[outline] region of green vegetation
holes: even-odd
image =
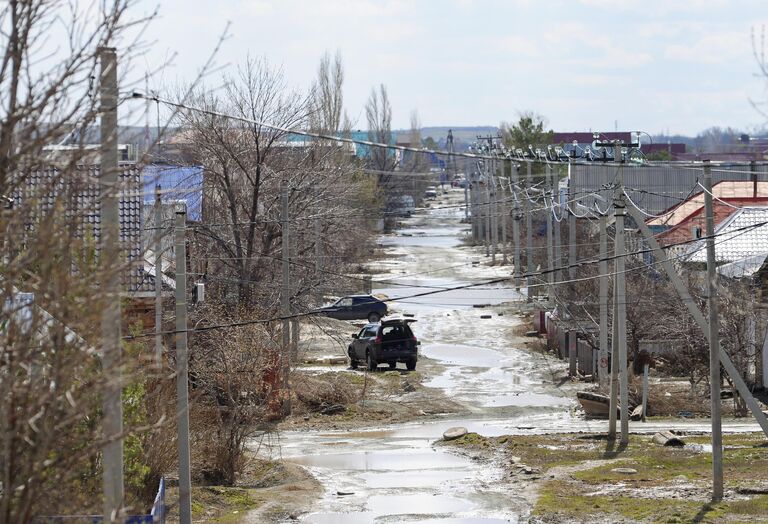
[[[692,448],[664,447],[653,443],[650,436],[633,435],[625,449],[599,435],[541,435],[485,437],[472,432],[461,438],[439,444],[489,453],[501,452],[509,457],[518,457],[520,463],[541,469],[549,478],[542,480],[533,514],[547,522],[583,522],[628,519],[634,521],[661,523],[706,522],[768,522],[768,495],[739,495],[717,504],[707,503],[711,479],[711,455]],[[724,459],[726,490],[761,487],[768,481],[768,446],[762,434],[725,435]],[[708,436],[686,436],[686,442],[694,444],[708,444]],[[615,468],[633,468],[637,473],[616,473]],[[511,459],[507,463],[514,474]]]

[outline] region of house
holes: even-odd
[[[67,200],[65,212],[67,216],[78,215],[81,221],[75,234],[82,238],[92,234],[94,249],[98,251],[101,230],[99,165],[80,166],[74,178],[70,172],[65,182],[59,168],[54,166],[38,169],[25,174],[23,185],[12,194],[15,209],[25,209],[25,229],[32,236],[39,222],[52,212],[53,207],[65,191],[64,183],[71,184],[66,189],[73,192]],[[125,265],[121,278],[125,326],[141,322],[145,329],[154,327],[154,276],[146,271],[144,265],[144,247],[142,243],[142,171],[135,163],[120,164],[119,180],[121,185],[119,202],[120,246]],[[31,201],[35,205],[22,205],[26,201]]]
[[[722,280],[736,280],[748,283],[751,295],[746,302],[749,306],[744,312],[745,331],[749,352],[754,358],[754,365],[748,368],[748,379],[752,379],[764,387],[768,387],[768,207],[753,207],[738,209],[716,229],[715,257],[718,273]],[[706,264],[706,242],[702,240],[690,246],[687,253],[686,264],[702,267]],[[727,289],[727,283],[723,282],[723,287]]]
[[[684,253],[688,242],[703,237],[706,229],[706,217],[703,202],[695,211],[678,223],[656,235],[657,239],[662,246],[672,246],[668,252],[674,256]],[[716,228],[735,213],[740,207],[757,207],[768,206],[768,197],[758,197],[756,198],[726,198],[715,200],[713,204],[714,226]]]

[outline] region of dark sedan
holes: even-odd
[[[352,295],[350,296],[342,297],[333,304],[319,309],[319,313],[332,318],[343,320],[360,320],[365,319],[372,323],[377,322],[388,313],[387,304],[371,295]]]

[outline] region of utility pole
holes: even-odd
[[[617,186],[614,196],[615,230],[615,249],[616,259],[615,263],[617,298],[617,308],[618,348],[620,400],[621,430],[621,444],[628,444],[628,424],[629,420],[628,405],[628,387],[626,329],[626,295],[625,272],[625,242],[624,238],[625,216],[623,169],[621,165],[621,152],[622,146],[618,142],[614,146],[614,158],[618,164]]]
[[[472,233],[473,245],[477,245],[480,240],[480,219],[478,207],[478,198],[479,188],[478,171],[473,171],[469,173],[467,186],[471,186],[470,197]],[[475,166],[478,170],[480,164],[476,162]]]
[[[495,167],[495,161],[489,159],[488,164],[487,173],[488,181],[487,192],[489,204],[488,209],[489,217],[491,252],[492,264],[495,265],[498,240],[498,233],[496,197],[496,183],[494,175]]]
[[[469,205],[469,197],[470,173],[465,171],[464,182],[464,201],[465,205],[464,209],[465,215],[465,222],[469,224],[470,218]],[[474,235],[474,225],[473,227],[473,237]],[[465,163],[465,167],[468,165]],[[474,224],[474,218],[473,221]]]
[[[514,251],[514,280],[516,291],[520,292],[521,282],[521,269],[520,230],[520,206],[517,188],[519,177],[519,164],[514,164],[511,169],[511,189],[513,201],[513,218],[512,222]]]
[[[708,289],[710,367],[710,387],[711,407],[713,482],[712,501],[721,501],[723,496],[723,461],[721,415],[720,383],[721,379],[719,354],[720,350],[716,263],[714,235],[714,217],[712,191],[712,178],[709,160],[704,160],[704,193],[706,220],[707,277]]]
[[[559,221],[556,218],[554,225],[554,243],[555,265],[556,270],[554,278],[556,284],[562,281],[562,277],[563,273],[561,269],[562,265],[562,253],[561,249],[562,243],[561,227],[563,216],[564,216],[561,209]],[[557,174],[553,174],[553,181],[554,193],[559,208],[560,201],[559,182],[559,178]]]
[[[533,275],[535,268],[534,264],[533,249],[532,222],[532,212],[529,192],[532,186],[532,162],[528,161],[526,164],[527,171],[526,176],[524,210],[526,217],[526,250],[527,270],[528,274],[527,281],[527,302],[532,302],[533,298]]]
[[[290,413],[291,409],[289,386],[289,375],[290,363],[289,359],[291,339],[290,318],[290,234],[289,211],[289,189],[287,183],[283,182],[281,186],[281,218],[282,240],[282,274],[281,297],[282,335],[281,370],[283,374],[283,388],[285,393],[283,409],[286,414]]]
[[[483,221],[485,228],[484,235],[485,233],[485,256],[491,256],[491,191],[490,170],[488,166],[488,159],[483,164],[483,168],[485,172],[484,178],[485,182],[485,204],[483,207],[483,214],[485,218]],[[494,249],[493,256],[494,260],[496,257],[496,252]]]
[[[607,236],[607,216],[601,215],[599,219],[600,237],[599,288],[600,310],[599,356],[598,361],[598,378],[601,386],[605,386],[608,382],[608,302],[609,284],[607,255],[608,257]]]
[[[503,186],[500,181],[499,185],[501,189],[501,196],[500,200],[496,200],[501,204],[501,209],[499,213],[501,222],[501,232],[502,238],[501,242],[502,252],[502,265],[508,265],[507,227],[507,220],[508,216],[507,212],[506,195]],[[507,173],[506,179],[508,183],[510,179],[508,173],[511,169],[511,162],[508,160],[503,160],[500,167],[502,172],[502,176],[499,180]]]
[[[618,346],[619,342],[618,327],[618,298],[616,282],[616,277],[614,274],[614,281],[612,301],[613,310],[612,319],[612,333],[611,342],[612,346],[611,357],[610,391],[609,402],[609,420],[608,439],[613,441],[616,437],[618,402],[619,382],[618,377],[619,373]]]
[[[548,300],[550,304],[555,304],[554,273],[554,267],[553,224],[553,216],[554,202],[552,198],[552,168],[548,161],[546,165],[546,196],[544,200],[545,204],[547,235],[547,247],[548,269],[547,282],[548,280]],[[547,205],[547,198],[550,200]]]
[[[577,237],[576,231],[577,225],[576,214],[570,211],[568,225],[568,243],[569,265],[568,274],[570,281],[576,278],[577,251],[576,247]],[[572,159],[569,159],[568,170],[569,168],[569,207],[575,208],[575,199],[573,179],[574,173]],[[569,287],[573,290],[574,286],[572,282]]]
[[[119,182],[117,122],[118,89],[117,84],[117,61],[115,48],[103,47],[98,49],[100,65],[100,102],[101,120],[100,197],[101,205],[100,230],[101,292],[104,302],[101,317],[102,359],[102,369],[107,378],[102,401],[103,417],[103,468],[104,522],[122,521],[122,510],[124,499],[123,460],[123,423],[122,400],[120,289],[121,285],[119,204],[118,196]]]
[[[162,251],[162,214],[161,187],[158,183],[155,190],[155,214],[154,218],[155,234],[154,250],[155,252],[155,363],[159,369],[162,365],[162,356],[163,352],[162,335],[163,311],[162,294],[163,282],[162,259],[161,255]]]
[[[186,218],[186,205],[178,202],[175,217],[175,270],[176,348],[177,374],[176,378],[177,392],[178,434],[179,486],[179,520],[181,524],[191,524],[191,476],[189,430],[188,379],[187,312],[186,290],[187,286],[186,277],[186,238],[185,234]]]

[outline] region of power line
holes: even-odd
[[[546,275],[552,272],[559,271],[566,269],[582,267],[603,261],[608,261],[653,252],[653,249],[648,248],[630,252],[626,252],[622,254],[583,260],[552,269],[538,271],[521,274],[520,278],[531,278]],[[198,327],[186,330],[186,332],[204,332],[219,329],[269,323],[320,314],[317,310],[263,319],[258,319]],[[381,302],[390,302],[410,299],[466,289],[477,288],[481,286],[504,283],[513,280],[515,276],[506,276],[475,283],[470,283],[443,289],[432,290],[403,297],[382,299]],[[721,236],[724,233],[716,233],[710,236],[703,236],[699,238],[687,240],[663,246],[662,249],[670,249],[674,247],[700,242],[700,241]],[[727,233],[731,234],[742,234],[756,228],[768,225],[768,221],[741,227]],[[557,282],[563,284],[590,280],[600,277],[598,275]],[[131,340],[154,336],[155,332],[122,337],[126,340]],[[161,334],[168,335],[177,334],[181,331],[166,331]],[[672,258],[682,258],[690,253],[682,253]],[[643,269],[640,267],[627,269],[625,272]],[[533,284],[534,287],[548,285],[546,284]],[[697,249],[704,249],[704,246]],[[615,276],[615,272],[610,274]]]

